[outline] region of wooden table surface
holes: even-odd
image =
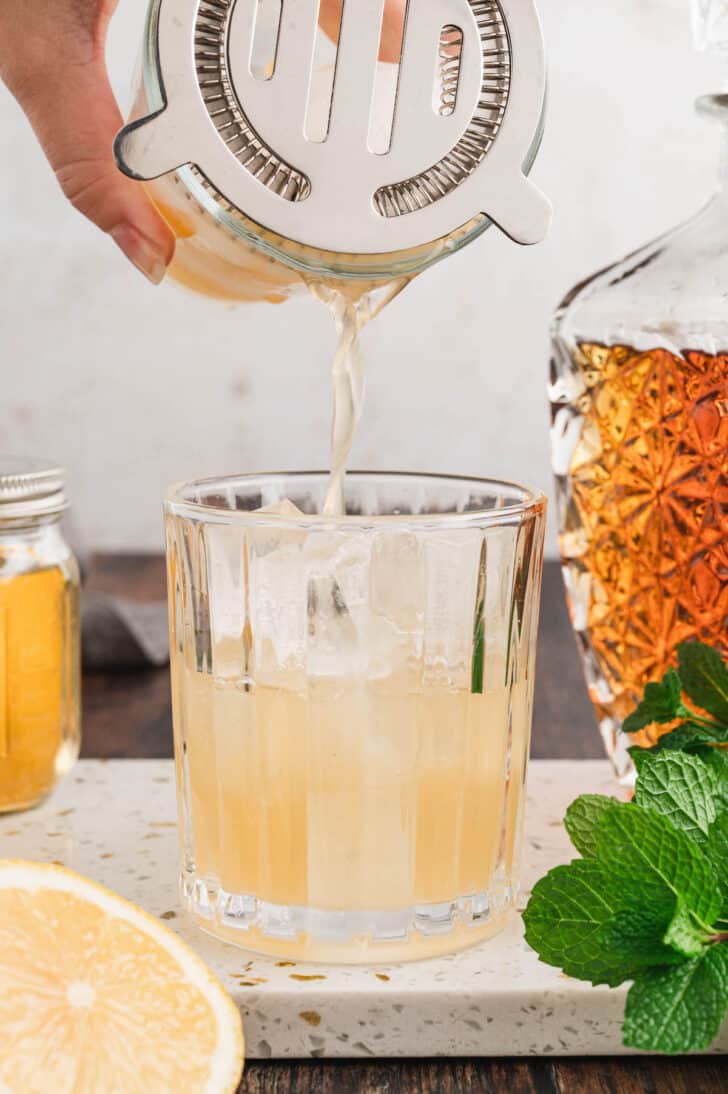
[[[722,1058],[545,1058],[533,1059],[493,1059],[451,1060],[253,1063],[248,1066],[238,1094],[479,1094],[642,1094],[715,1094],[728,1087]],[[532,751],[533,758],[600,758],[603,754],[593,712],[587,697],[566,612],[558,566],[548,562],[545,573]],[[101,672],[84,674],[83,756],[90,758],[164,758],[173,755],[168,674],[165,669],[117,673]],[[88,588],[140,600],[162,599],[165,594],[163,560],[157,556],[103,555],[90,561]]]

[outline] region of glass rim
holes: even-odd
[[[364,479],[439,482],[456,486],[468,485],[522,494],[522,501],[485,509],[474,509],[467,512],[363,515],[359,514],[333,516],[320,513],[303,514],[299,517],[255,510],[232,509],[192,500],[184,495],[185,491],[229,487],[234,483],[242,486],[279,480],[329,479],[329,470],[300,470],[207,476],[179,482],[169,487],[164,493],[164,510],[167,515],[200,517],[212,522],[246,525],[301,529],[353,528],[378,524],[392,526],[427,525],[463,528],[495,526],[513,517],[544,513],[549,502],[545,493],[528,485],[505,479],[426,472],[347,470],[347,481]]]

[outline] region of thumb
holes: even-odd
[[[139,184],[125,177],[117,168],[113,155],[113,141],[122,121],[102,58],[93,58],[83,63],[65,67],[59,74],[45,68],[40,78],[15,89],[16,98],[27,114],[63,190],[76,209],[109,234],[131,262],[156,285],[161,281],[174,253],[174,236]]]

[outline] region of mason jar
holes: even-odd
[[[80,671],[79,566],[62,532],[61,519],[67,507],[63,471],[52,463],[8,459],[0,460],[0,813],[29,808],[43,799],[72,767],[80,752]]]

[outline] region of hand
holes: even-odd
[[[175,243],[173,234],[140,185],[119,173],[112,154],[113,139],[123,122],[110,85],[105,60],[105,44],[109,22],[119,0],[0,0],[0,76],[26,113],[66,196],[80,212],[111,236],[130,261],[155,284],[160,282],[173,256]],[[399,59],[406,0],[387,0],[380,58],[386,62]],[[320,24],[329,37],[337,38],[343,0],[322,0]]]
[[[26,113],[63,190],[75,207],[114,239],[126,256],[154,283],[160,283],[174,252],[174,236],[139,185],[118,172],[111,147],[122,120],[109,82],[104,53],[107,29],[118,0],[0,0],[0,76]]]

